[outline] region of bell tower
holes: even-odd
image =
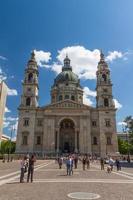
[[[25,70],[24,80],[22,84],[23,89],[21,97],[21,102],[19,108],[18,107],[19,112],[19,116],[17,134],[17,139],[16,152],[27,153],[25,152],[33,153],[34,149],[35,137],[35,132],[36,116],[36,112],[38,105],[38,89],[39,91],[38,82],[38,68],[37,63],[35,59],[35,55],[34,51],[32,51],[31,56],[27,64],[27,66]]]
[[[112,84],[110,76],[110,71],[108,65],[105,60],[104,57],[104,55],[101,50],[100,56],[100,60],[98,64],[96,75],[97,75],[97,82],[96,89],[97,95],[96,97],[97,107],[99,118],[99,131],[100,151],[100,155],[103,157],[110,155],[115,152],[118,152],[118,150],[117,136],[116,131],[117,133],[116,127],[116,110],[113,99],[112,90]]]
[[[38,107],[38,89],[39,91],[38,82],[38,68],[37,63],[35,59],[35,55],[34,50],[31,54],[31,58],[29,60],[27,64],[27,68],[25,70],[25,77],[23,83],[23,93],[21,97],[21,103],[20,107],[33,108]]]
[[[106,62],[104,58],[104,55],[101,50],[100,56],[100,60],[98,64],[96,75],[97,75],[97,87],[96,85],[97,96],[96,98],[97,108],[113,108],[115,107],[114,104],[112,93],[112,85],[110,77],[110,71]]]

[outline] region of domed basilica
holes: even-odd
[[[48,106],[40,107],[38,104],[38,94],[39,90],[38,81],[38,68],[34,52],[32,52],[31,57],[27,64],[25,71],[25,77],[22,85],[23,89],[21,97],[21,103],[19,107],[19,115],[16,150],[16,153],[36,153],[41,156],[52,153],[88,153],[92,155],[103,156],[113,154],[118,151],[116,128],[116,109],[114,105],[112,91],[112,83],[110,77],[110,71],[108,66],[104,59],[103,53],[101,52],[96,74],[97,75],[96,92],[96,107],[93,107],[83,104],[83,90],[78,77],[73,71],[68,56],[64,59],[64,64],[62,67],[62,72],[57,75],[51,88],[51,102]]]

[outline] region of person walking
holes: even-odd
[[[90,160],[88,155],[86,158],[87,169],[90,169]]]
[[[110,168],[111,166],[111,171],[113,171],[114,160],[110,157],[109,162]]]
[[[70,165],[69,161],[69,157],[66,158],[66,163],[67,175],[69,175]]]
[[[70,164],[70,168],[69,175],[73,175],[73,158],[71,156],[69,160]]]
[[[115,164],[116,162],[117,171],[121,170],[121,165],[119,159],[116,159]]]
[[[63,157],[61,157],[58,159],[59,169],[62,169],[63,159]]]
[[[86,160],[86,156],[84,156],[82,160],[83,170],[85,170]]]
[[[24,158],[23,156],[20,162],[21,169],[20,178],[20,183],[23,183],[24,181],[24,176],[25,170],[27,163],[26,161],[27,159],[25,155]]]
[[[104,170],[104,159],[102,157],[100,160],[101,170]]]
[[[72,157],[68,157],[66,160],[67,174],[68,176],[69,174],[69,176],[73,174],[73,161]]]
[[[76,154],[74,157],[74,166],[76,170],[77,168],[78,160],[78,156]]]
[[[27,180],[28,183],[30,178],[31,182],[33,182],[33,178],[34,168],[34,164],[36,161],[35,157],[33,154],[29,159],[28,171]]]

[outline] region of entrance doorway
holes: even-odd
[[[60,126],[60,132],[59,136],[60,134],[59,139],[60,143],[59,144],[60,152],[65,153],[67,153],[74,152],[75,148],[75,129],[74,122],[72,120],[68,119],[63,119],[65,120],[61,121]]]
[[[64,145],[64,151],[66,152],[70,152],[70,147],[69,142],[65,142]]]

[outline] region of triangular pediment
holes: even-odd
[[[82,104],[81,104],[71,100],[62,100],[64,101],[57,102],[44,107],[44,108],[48,109],[46,108],[73,108],[80,109],[81,107],[81,109],[85,108],[89,109],[87,108],[92,108],[86,105]]]

